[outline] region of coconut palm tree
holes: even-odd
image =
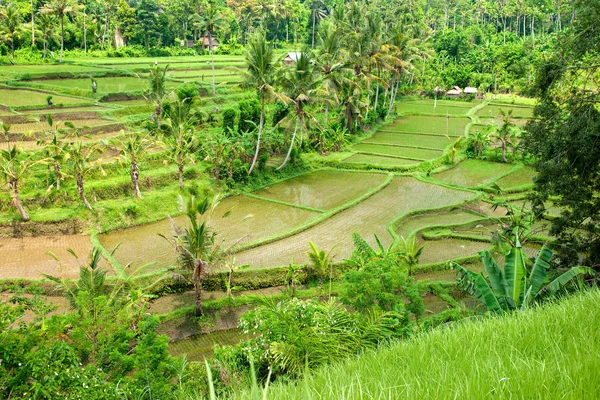
[[[312,37],[311,48],[314,49],[315,47],[315,38],[316,24],[317,20],[321,20],[325,18],[327,14],[326,10],[326,6],[322,0],[312,0],[310,3],[310,8],[312,16]]]
[[[413,269],[418,263],[419,258],[423,250],[423,246],[419,247],[418,241],[416,237],[412,235],[409,239],[405,239],[403,236],[400,238],[399,249],[399,253],[398,254],[401,260],[405,262],[408,268],[408,275],[412,277]]]
[[[119,140],[120,150],[121,155],[124,161],[128,163],[130,167],[130,176],[132,184],[132,196],[142,199],[142,195],[139,186],[139,160],[146,151],[150,143],[150,136],[146,134],[130,131],[123,139]]]
[[[41,12],[45,14],[55,15],[60,21],[61,31],[61,47],[59,61],[61,64],[63,59],[64,45],[64,19],[66,15],[74,15],[78,13],[80,8],[76,0],[50,0],[41,8]]]
[[[246,47],[245,54],[245,59],[247,68],[244,72],[244,77],[246,84],[257,89],[260,95],[261,107],[260,119],[255,153],[248,174],[252,173],[255,167],[259,155],[262,135],[265,123],[265,102],[267,97],[275,95],[273,85],[276,69],[273,59],[274,57],[272,48],[268,43],[266,39],[265,33],[261,31],[255,34],[249,41]]]
[[[213,39],[213,34],[217,31],[223,29],[226,25],[226,20],[222,10],[217,6],[211,3],[208,3],[204,11],[200,25],[202,30],[204,30],[208,39],[209,52],[211,53],[212,75],[212,91],[213,95],[216,94],[214,62]]]
[[[0,27],[4,40],[10,40],[11,46],[11,54],[14,59],[15,43],[15,38],[18,38],[23,30],[20,12],[18,7],[12,1],[0,10],[0,19],[1,23]]]
[[[98,142],[86,145],[85,145],[80,141],[74,143],[70,143],[66,149],[67,153],[66,157],[67,161],[67,166],[72,176],[75,178],[79,196],[85,207],[91,211],[93,210],[85,195],[84,178],[87,175],[99,165],[96,159],[103,151]]]
[[[8,189],[9,194],[12,198],[12,202],[14,206],[20,214],[23,221],[28,221],[30,218],[21,203],[19,191],[21,182],[23,178],[26,174],[31,172],[31,168],[37,164],[44,163],[46,160],[38,158],[36,154],[26,154],[15,145],[6,150],[0,150],[0,175]]]
[[[47,117],[47,122],[51,129],[52,138],[48,141],[39,140],[37,144],[42,148],[42,151],[46,158],[51,162],[55,177],[55,187],[58,192],[60,189],[63,173],[61,169],[61,164],[65,161],[67,157],[68,143],[59,140],[59,135],[60,133],[57,127],[53,127],[54,123],[52,118],[49,114]]]
[[[311,241],[309,241],[309,244],[311,251],[307,253],[310,261],[309,266],[312,269],[319,280],[319,286],[322,287],[324,278],[328,272],[330,276],[330,295],[331,293],[332,265],[334,256],[332,254],[333,250],[338,246],[334,246],[327,252],[324,250],[319,249],[317,245]]]
[[[513,110],[509,109],[508,111],[500,110],[501,114],[503,118],[503,123],[500,127],[496,129],[494,136],[501,141],[502,162],[507,163],[508,161],[506,155],[508,145],[514,135],[514,131],[515,125],[512,121]]]
[[[50,43],[57,41],[58,35],[55,30],[56,26],[56,19],[53,15],[43,14],[43,13],[38,16],[37,20],[37,27],[42,39],[43,45],[43,58],[46,58]]]
[[[161,116],[163,112],[163,104],[169,93],[166,87],[166,81],[169,65],[167,65],[163,68],[159,68],[156,64],[155,67],[151,70],[147,80],[147,88],[144,97],[148,101],[155,104],[155,109],[153,117],[157,124],[157,129],[160,129],[161,125]]]
[[[281,98],[292,104],[291,112],[279,123],[285,122],[291,125],[295,120],[295,126],[287,154],[283,162],[276,170],[280,170],[288,163],[295,141],[298,130],[300,127],[300,147],[303,141],[304,130],[309,128],[308,123],[312,121],[316,127],[320,128],[320,123],[307,111],[307,106],[312,104],[320,84],[314,65],[310,61],[308,53],[302,52],[295,65],[285,71],[280,81],[280,85],[285,96]]]
[[[331,103],[336,104],[339,102],[340,77],[341,73],[347,69],[344,63],[340,62],[342,47],[342,42],[340,32],[333,24],[329,24],[323,29],[323,34],[319,34],[319,43],[316,60],[322,79],[322,89],[325,95],[324,101],[325,105],[324,123],[326,127],[328,125],[329,107]]]
[[[197,115],[191,107],[191,102],[186,100],[178,100],[170,105],[165,111],[165,119],[161,127],[163,141],[166,145],[169,153],[172,159],[178,166],[178,178],[180,189],[184,190],[183,176],[185,161],[198,147],[198,141],[195,133],[195,129],[198,125],[199,121]]]

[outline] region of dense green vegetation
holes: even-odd
[[[490,397],[531,397],[539,393],[535,381],[562,397],[598,397],[593,361],[582,354],[580,338],[594,321],[593,303],[598,266],[598,35],[594,25],[600,14],[596,2],[492,1],[217,1],[153,0],[109,2],[68,0],[30,1],[0,2],[0,327],[0,398],[163,398],[248,397],[248,391],[272,385],[266,397]],[[391,366],[399,370],[384,377],[378,373]],[[598,339],[588,333],[592,354]],[[504,341],[512,343],[509,351],[499,352]],[[360,365],[344,360],[360,356]]]

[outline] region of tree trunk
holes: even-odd
[[[504,163],[507,163],[506,152],[506,140],[504,139],[502,139],[502,159]]]
[[[207,263],[200,259],[196,259],[196,265],[193,272],[193,279],[195,294],[195,316],[201,316],[203,313],[202,295],[203,287],[203,276],[205,273],[207,267]]]
[[[316,14],[316,10],[313,9],[312,27],[312,42],[311,49],[314,49],[315,43],[315,26]]]
[[[87,18],[86,10],[84,9],[83,28],[83,32],[84,50],[84,54],[87,55],[87,33],[86,16]]]
[[[326,96],[325,109],[324,118],[324,122],[327,127],[328,123],[329,105],[329,94],[328,92]]]
[[[257,141],[256,148],[253,160],[250,168],[248,172],[249,176],[253,171],[257,161],[260,149],[261,139],[264,124],[265,104],[265,98],[264,89],[261,89],[261,112],[260,116],[258,136]]]
[[[31,26],[32,42],[32,46],[35,45],[35,29],[34,10],[34,5],[33,0],[30,0],[31,10]]]
[[[211,54],[212,62],[211,60],[212,68],[212,90],[214,96],[216,94],[215,79],[214,57],[214,52],[212,48],[212,35],[210,31],[211,30],[207,31],[209,43],[209,50]]]
[[[12,196],[11,194],[13,204],[15,207],[19,212],[23,221],[29,221],[30,219],[29,215],[27,213],[23,207],[20,201],[19,194],[18,185],[18,181],[13,179],[10,183],[10,187],[12,188]]]
[[[178,162],[178,174],[179,186],[182,191],[184,188],[183,176],[184,166],[182,157],[179,157]]]
[[[59,63],[62,63],[63,58],[64,44],[64,15],[61,15],[61,47],[59,59]]]
[[[281,169],[288,163],[292,149],[294,144],[297,131],[300,118],[298,118],[296,122],[295,128],[293,134],[290,145],[286,157],[283,162],[276,170],[277,171]]]
[[[136,158],[132,156],[131,167],[131,177],[133,188],[133,197],[137,197],[141,199],[142,197],[141,190],[140,192],[139,185],[139,171],[137,163],[135,159]]]
[[[60,175],[61,173],[61,169],[59,164],[56,160],[54,163],[54,169],[56,184],[56,190],[59,191],[60,191],[61,179]]]
[[[373,111],[376,112],[377,110],[378,105],[379,89],[380,86],[378,82],[376,88],[375,100],[374,107],[373,106]]]
[[[47,43],[44,39],[43,46],[43,57],[45,60],[47,53]]]
[[[84,189],[84,179],[82,174],[77,172],[76,177],[76,182],[80,198],[84,204],[86,208],[87,208],[91,211],[93,211],[92,207],[91,206],[85,196]]]

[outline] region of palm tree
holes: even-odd
[[[11,148],[10,147],[10,134],[11,124],[8,124],[2,121],[0,121],[0,127],[5,138],[5,140],[7,144],[7,149]]]
[[[189,227],[183,229],[183,230],[175,228],[174,242],[176,251],[178,256],[178,263],[180,267],[188,273],[191,273],[195,294],[195,316],[203,315],[202,295],[204,278],[208,275],[210,264],[216,261],[219,254],[215,245],[215,233],[209,230],[207,220],[198,223],[198,217],[202,216],[210,210],[214,210],[218,203],[216,200],[211,203],[207,198],[199,202],[193,195],[189,200],[185,201],[180,197],[180,205],[189,222]]]
[[[55,187],[58,192],[60,190],[61,180],[63,174],[61,170],[61,164],[67,158],[68,144],[63,141],[59,140],[59,131],[57,128],[53,129],[53,119],[49,114],[47,117],[47,122],[52,130],[52,136],[51,140],[46,142],[42,140],[38,141],[38,144],[42,149],[43,154],[50,160],[54,171],[56,185]]]
[[[79,196],[86,208],[93,212],[93,209],[85,196],[84,179],[87,174],[98,166],[94,159],[97,155],[101,154],[102,150],[99,143],[94,143],[86,146],[85,147],[81,141],[69,144],[67,148],[67,165],[70,170],[73,177],[75,177],[77,187]]]
[[[150,72],[147,83],[148,83],[145,95],[146,100],[155,104],[155,110],[153,116],[154,119],[157,123],[157,129],[160,129],[161,125],[161,116],[163,112],[163,102],[169,93],[166,88],[166,81],[169,65],[166,65],[163,70],[157,64]]]
[[[123,158],[130,166],[130,176],[132,184],[132,196],[142,199],[142,195],[139,186],[139,167],[138,162],[142,155],[145,154],[150,142],[150,136],[136,132],[130,132],[121,140],[119,142],[121,148],[120,151]]]
[[[20,214],[23,221],[28,221],[30,218],[21,203],[19,195],[20,184],[23,178],[26,174],[31,172],[31,168],[37,164],[45,162],[45,160],[37,158],[35,154],[26,154],[15,145],[6,150],[0,150],[0,175],[8,188],[9,194],[11,196],[13,204]]]
[[[186,100],[178,100],[170,105],[165,111],[165,119],[161,128],[163,138],[163,142],[167,145],[169,154],[178,167],[178,177],[180,189],[184,189],[183,175],[185,159],[197,149],[198,142],[193,130],[198,126],[198,120],[197,116],[191,108],[191,102]]]
[[[418,241],[416,237],[412,236],[408,240],[401,236],[399,246],[399,251],[398,255],[406,264],[408,268],[408,275],[412,277],[413,269],[418,263],[419,258],[423,250],[423,247],[419,247]]]
[[[363,91],[356,79],[353,77],[345,76],[343,75],[340,79],[338,92],[340,104],[345,121],[345,127],[347,131],[354,132],[358,123],[362,118],[362,114],[366,111],[367,107],[366,103],[362,99],[363,95]]]
[[[59,61],[61,64],[63,59],[64,45],[64,21],[65,15],[73,14],[77,14],[80,8],[76,0],[49,0],[41,9],[41,13],[54,15],[60,20],[61,30],[61,47]]]
[[[499,139],[501,143],[502,159],[504,163],[508,162],[506,157],[507,147],[508,144],[514,134],[514,129],[515,125],[512,121],[513,110],[509,109],[507,112],[500,110],[501,114],[503,117],[503,123],[496,131],[494,136]]]
[[[326,11],[322,9],[325,5],[323,0],[311,0],[310,7],[312,15],[312,37],[311,48],[314,49],[315,45],[315,39],[316,23],[317,19],[322,20],[326,15]]]
[[[212,3],[207,4],[207,5],[202,18],[201,23],[202,30],[206,30],[206,35],[208,39],[209,51],[211,53],[212,75],[212,90],[214,96],[216,93],[214,62],[213,39],[213,33],[218,30],[223,29],[226,23],[222,10]]]
[[[267,96],[274,95],[273,82],[276,70],[273,60],[273,51],[271,47],[268,43],[264,32],[259,32],[251,38],[246,47],[245,58],[247,69],[244,73],[245,82],[250,85],[256,88],[260,94],[261,106],[261,112],[255,154],[251,165],[248,174],[252,173],[256,164],[260,150],[261,140],[265,122],[265,101]]]
[[[308,129],[308,124],[311,120],[316,126],[320,128],[318,121],[310,114],[306,108],[314,101],[313,97],[319,87],[319,80],[316,79],[316,74],[314,65],[310,62],[309,55],[303,51],[294,66],[287,69],[281,79],[280,84],[284,92],[286,101],[292,103],[293,107],[290,113],[279,123],[286,122],[290,125],[295,120],[295,126],[287,154],[283,162],[276,170],[280,170],[288,163],[295,141],[298,128],[300,128],[300,146],[302,145],[304,128]]]
[[[23,29],[22,25],[21,16],[18,7],[12,2],[0,9],[0,20],[2,23],[1,27],[3,36],[6,40],[10,40],[11,44],[11,54],[14,59],[15,43],[15,38],[18,38]]]
[[[319,45],[317,53],[318,55],[316,62],[318,63],[319,71],[322,77],[322,89],[325,94],[325,110],[324,121],[326,127],[328,123],[329,109],[330,103],[338,104],[339,100],[338,94],[340,87],[340,74],[347,69],[345,65],[339,61],[342,48],[342,44],[340,32],[333,24],[328,24],[324,30],[323,34],[319,34]]]
[[[327,253],[323,250],[319,249],[317,245],[311,241],[309,241],[309,245],[311,249],[311,251],[307,253],[310,261],[310,266],[319,279],[319,286],[322,287],[324,278],[329,271],[330,277],[330,295],[331,293],[331,282],[332,276],[333,258],[332,253],[336,246],[333,246]]]
[[[51,42],[56,41],[58,36],[55,30],[56,24],[56,20],[54,16],[45,14],[40,14],[37,19],[37,24],[38,30],[42,38],[43,44],[43,58],[46,58],[48,49]]]

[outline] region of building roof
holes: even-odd
[[[199,40],[202,44],[204,46],[209,46],[209,39],[207,35],[200,37]],[[213,36],[211,42],[212,40],[212,46],[217,46],[219,45],[219,41]]]
[[[287,55],[284,60],[286,60],[296,62],[299,60],[302,54],[301,52],[288,52]]]
[[[470,94],[474,94],[478,93],[478,89],[473,87],[467,87],[464,89],[464,93]]]

